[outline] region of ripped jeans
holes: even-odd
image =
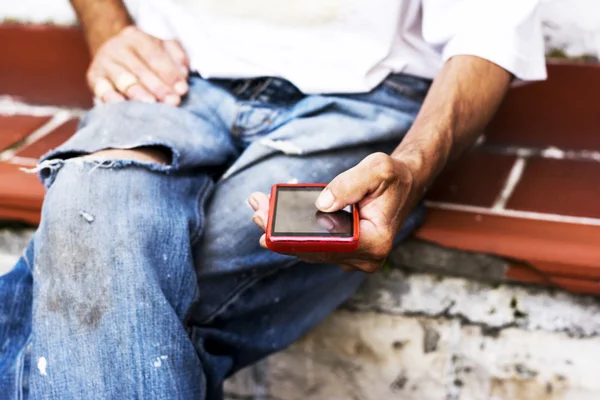
[[[38,171],[47,189],[40,226],[14,269],[0,278],[0,399],[223,399],[223,380],[240,369],[291,344],[350,296],[363,280],[363,273],[346,273],[333,265],[312,265],[259,247],[260,230],[253,224],[247,198],[254,191],[268,191],[274,182],[327,182],[375,151],[391,152],[410,126],[429,86],[425,80],[394,74],[370,93],[353,95],[305,96],[284,80],[269,78],[238,81],[190,78],[190,91],[181,107],[133,102],[97,106],[85,116],[77,133],[66,143],[42,158]],[[167,164],[127,160],[96,160],[80,157],[104,149],[130,149],[144,146],[159,147],[171,157]],[[404,238],[417,227],[423,215],[421,208],[410,215],[398,239]]]

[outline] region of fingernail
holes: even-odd
[[[317,207],[322,210],[326,210],[330,208],[333,204],[335,199],[333,195],[329,189],[326,189],[322,191],[322,192],[319,196],[316,202]]]
[[[256,210],[258,207],[258,203],[256,199],[251,195],[248,199],[248,203],[250,204],[252,208]]]
[[[189,88],[187,83],[183,81],[179,81],[174,85],[174,89],[179,95],[183,95],[187,92]]]
[[[165,97],[164,102],[169,105],[176,106],[178,105],[180,101],[180,97],[175,95],[169,95]]]

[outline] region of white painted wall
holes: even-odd
[[[600,0],[542,0],[541,12],[545,25],[545,33],[547,37],[548,48],[557,48],[564,49],[567,54],[572,55],[591,54],[600,57]],[[41,22],[51,22],[59,24],[69,24],[74,22],[75,16],[67,0],[0,0],[0,19],[8,18],[26,21]]]

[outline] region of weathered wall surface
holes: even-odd
[[[541,13],[545,26],[545,32],[549,49],[562,49],[568,54],[574,56],[585,54],[600,56],[600,2],[596,0],[542,0]],[[7,19],[41,22],[52,22],[62,24],[72,24],[75,18],[67,0],[0,0],[0,19]]]
[[[597,299],[532,288],[482,283],[459,278],[446,278],[425,274],[407,274],[397,270],[372,276],[352,300],[302,340],[287,350],[238,375],[228,383],[229,398],[292,400],[590,400],[600,399],[600,357],[600,303]]]

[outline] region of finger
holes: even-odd
[[[96,78],[90,78],[90,86],[96,98],[102,99],[107,92],[115,92],[114,88],[111,82],[107,78],[103,77]]]
[[[262,210],[257,210],[253,215],[252,219],[255,224],[264,231],[266,230],[267,218],[268,218],[266,213]]]
[[[140,31],[133,31],[135,47],[132,47],[133,51],[139,55],[141,60],[168,86],[175,91],[175,85],[181,82],[187,87],[187,83],[182,79],[179,65],[174,61],[160,41],[151,37]]]
[[[249,196],[248,201],[249,203],[255,211],[260,209],[264,211],[268,211],[269,209],[269,198],[265,193],[259,192],[254,192]]]
[[[189,60],[184,50],[179,41],[175,40],[166,40],[162,42],[165,49],[170,56],[179,66],[179,71],[182,77],[187,78],[189,71]]]
[[[264,234],[260,237],[259,242],[260,246],[266,249],[268,249],[267,245],[266,244],[266,235]]]
[[[130,99],[148,102],[155,102],[156,98],[142,87],[137,81],[137,78],[121,65],[110,61],[104,63],[103,68],[111,82],[111,83],[120,94]]]
[[[342,263],[346,264],[350,264],[353,260],[354,256],[350,256],[349,253],[316,252],[294,252],[285,254],[287,255],[299,258],[305,261],[310,263],[329,264],[334,264],[336,265]]]
[[[357,269],[349,265],[345,264],[340,264],[339,267],[340,268],[344,271],[347,272],[356,272],[357,270]]]
[[[112,103],[121,102],[126,100],[124,96],[117,92],[113,90],[111,90],[107,92],[100,98],[103,103]]]
[[[356,166],[342,173],[333,179],[322,192],[316,201],[316,205],[319,210],[326,212],[330,212],[337,211],[349,205],[357,203],[363,199],[366,195],[379,189],[382,183],[390,179],[394,175],[393,164],[387,155],[380,153],[376,153],[367,157]]]
[[[142,84],[136,83],[128,88],[125,93],[127,97],[131,99],[150,103],[154,103],[157,101],[156,97],[147,90]]]
[[[383,262],[379,263],[380,262],[368,261],[362,261],[355,264],[356,271],[357,270],[359,270],[366,273],[372,273],[376,272],[380,269],[383,264]]]
[[[112,61],[120,65],[137,77],[142,87],[135,87],[134,92],[138,96],[144,95],[145,98],[148,93],[154,99],[172,105],[178,105],[180,101],[179,95],[159,78],[152,69],[139,59],[138,55],[129,49],[125,49],[121,51],[113,53]],[[147,99],[142,101],[147,101]]]
[[[104,77],[100,77],[95,80],[91,85],[95,98],[99,99],[103,103],[108,103],[121,102],[126,99],[116,91],[110,81]]]
[[[109,75],[115,87],[118,91],[122,93],[126,93],[127,89],[138,82],[137,78],[126,70],[125,68],[118,67],[113,69],[115,72],[113,77],[109,72]]]

